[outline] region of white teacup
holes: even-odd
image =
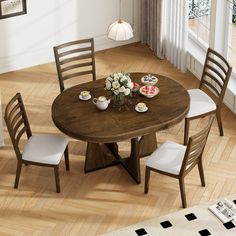
[[[88,99],[90,95],[90,91],[81,91],[80,96],[81,94],[82,99]]]
[[[146,108],[146,104],[142,102],[141,102],[136,105],[136,106],[139,111],[145,111]]]

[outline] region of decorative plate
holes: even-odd
[[[159,88],[158,88],[155,86],[150,86],[147,85],[143,86],[139,89],[140,93],[148,98],[151,98],[155,96],[160,92]]]
[[[149,75],[144,76],[141,78],[141,82],[144,84],[147,84],[154,85],[158,82],[158,78],[154,76],[149,74]]]

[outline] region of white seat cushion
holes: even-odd
[[[186,149],[186,146],[169,141],[167,141],[164,143],[151,154],[146,163],[147,166],[152,168],[166,172],[177,175],[179,174],[182,164]]]
[[[216,109],[216,105],[214,101],[205,93],[202,90],[198,89],[190,89],[192,90],[188,90],[188,92],[190,96],[190,108],[188,113],[186,117],[189,118],[193,117],[207,113]]]
[[[56,165],[59,164],[61,158],[63,154],[68,143],[67,139],[63,137],[54,135],[32,135],[26,144],[23,151],[22,155],[22,159],[25,160],[40,163]]]

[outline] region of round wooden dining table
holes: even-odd
[[[93,104],[92,99],[85,101],[79,99],[80,92],[86,90],[90,92],[92,98],[96,98],[100,96],[106,96],[108,99],[111,95],[108,91],[104,90],[105,79],[93,81],[77,85],[64,91],[56,97],[52,105],[52,118],[54,123],[60,131],[69,136],[76,139],[88,142],[84,171],[89,172],[120,163],[126,169],[131,176],[137,183],[141,183],[140,170],[140,157],[150,155],[157,147],[156,132],[172,126],[183,120],[189,109],[189,105],[190,99],[187,90],[181,85],[168,77],[152,74],[158,78],[158,82],[156,85],[160,91],[154,98],[148,98],[142,95],[138,92],[133,93],[133,97],[127,97],[127,104],[120,108],[116,106],[111,102],[106,110],[100,110]],[[131,139],[131,149],[129,157],[121,157],[119,153],[117,142],[126,140]],[[129,73],[132,81],[141,84],[141,78],[149,73]],[[135,105],[140,102],[145,102],[148,108],[146,112],[140,113],[135,110]]]

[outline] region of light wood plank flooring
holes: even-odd
[[[84,142],[70,139],[70,157],[71,171],[66,173],[63,161],[60,166],[61,194],[56,194],[55,189],[53,170],[49,168],[30,166],[23,166],[18,190],[13,189],[16,165],[16,158],[12,148],[6,128],[4,123],[5,147],[0,149],[0,235],[97,235],[139,222],[147,219],[165,214],[181,209],[181,202],[178,182],[174,179],[154,173],[151,175],[150,190],[148,195],[143,194],[145,157],[141,161],[141,167],[142,183],[138,186],[121,166],[116,166],[86,174],[83,171],[86,147]],[[225,106],[223,110],[224,137],[219,136],[216,121],[214,123],[204,155],[204,162],[206,182],[206,188],[201,187],[197,168],[186,177],[186,189],[188,206],[192,206],[222,197],[236,192],[236,116]],[[60,133],[52,122],[50,109],[53,99],[59,94],[59,87],[54,63],[52,63],[0,75],[0,88],[4,110],[5,105],[16,92],[21,92],[26,106],[33,133]],[[130,45],[107,50],[96,53],[97,78],[102,78],[115,71],[145,72],[162,74],[176,80],[187,88],[196,88],[199,81],[190,73],[181,73],[165,60],[158,60],[148,48],[137,43]],[[169,139],[182,143],[183,139],[183,122],[168,130],[156,134],[159,142]],[[200,129],[206,124],[207,118],[191,122],[191,135]],[[129,149],[129,142],[121,142],[122,152],[127,153]]]

